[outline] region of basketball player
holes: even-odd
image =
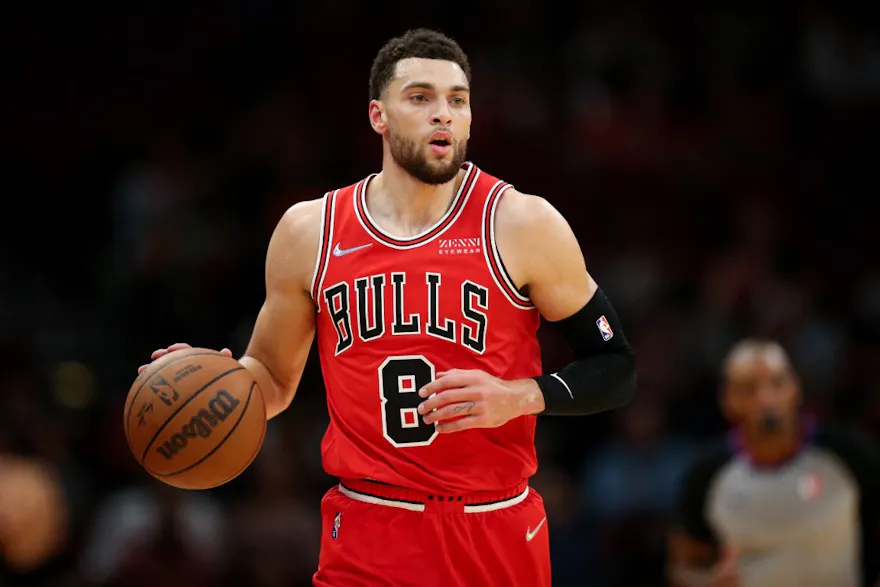
[[[873,440],[850,427],[844,429],[813,423],[799,414],[800,386],[786,352],[776,342],[748,339],[735,345],[724,362],[721,404],[725,415],[734,425],[732,433],[709,447],[694,463],[684,478],[679,497],[679,525],[670,539],[670,579],[676,587],[705,586],[722,587],[872,587],[877,585],[880,556],[880,449]]]
[[[282,218],[268,246],[266,274],[267,295],[242,364],[253,373],[266,398],[270,418],[286,408],[293,398],[315,330],[327,395],[330,423],[322,444],[324,468],[341,481],[322,500],[323,532],[319,567],[312,580],[317,587],[398,586],[550,587],[551,582],[546,514],[540,496],[527,486],[537,467],[534,438],[537,415],[584,415],[621,407],[635,394],[635,359],[613,307],[588,273],[581,250],[568,224],[545,199],[521,193],[465,159],[471,123],[471,75],[467,56],[454,41],[437,32],[420,29],[387,42],[371,67],[369,120],[384,146],[382,170],[354,184],[292,207]],[[542,315],[556,326],[578,359],[557,373],[542,374],[536,331]],[[185,344],[154,352],[154,359]]]

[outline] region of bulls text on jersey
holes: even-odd
[[[442,274],[435,272],[392,272],[361,277],[353,280],[353,288],[347,280],[325,288],[322,293],[326,307],[337,334],[335,355],[339,355],[352,347],[357,339],[363,342],[373,341],[387,334],[398,335],[425,334],[463,346],[473,352],[482,355],[486,348],[486,330],[488,325],[489,289],[468,279],[458,283],[444,283]],[[460,316],[440,316],[440,288],[455,287],[460,295]],[[405,293],[410,279],[425,279],[428,295],[424,307],[416,307],[406,300]],[[390,295],[392,299],[390,315],[386,315],[386,298]]]

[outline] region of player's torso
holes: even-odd
[[[317,335],[331,421],[323,445],[324,467],[330,474],[344,478],[368,478],[425,491],[439,490],[464,492],[510,487],[535,472],[534,417],[520,417],[497,429],[471,430],[442,436],[421,421],[416,409],[421,399],[416,392],[439,372],[451,369],[480,369],[507,380],[540,374],[540,356],[536,336],[540,316],[528,300],[512,287],[493,246],[493,210],[507,185],[466,163],[466,175],[448,212],[435,226],[416,237],[401,240],[381,232],[366,212],[366,186],[372,176],[354,186],[330,193],[325,199],[324,229],[313,291],[318,308]]]

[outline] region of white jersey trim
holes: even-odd
[[[481,229],[484,245],[484,256],[490,273],[498,288],[515,308],[523,310],[531,310],[535,308],[530,299],[520,293],[510,277],[507,273],[501,260],[501,256],[496,245],[494,228],[497,205],[501,198],[504,191],[513,187],[500,179],[490,190],[485,202],[481,225]],[[499,270],[493,269],[492,258]],[[497,190],[498,196],[494,197]]]
[[[339,484],[338,489],[341,494],[352,499],[366,503],[391,507],[418,512],[424,512],[426,508],[425,504],[408,502],[382,498],[354,491]],[[530,488],[526,487],[521,494],[509,499],[488,504],[478,505],[462,505],[464,513],[484,513],[509,508],[523,502],[528,496],[530,492]]]
[[[328,200],[331,192],[326,192],[323,197],[318,245],[313,273],[310,283],[310,295],[314,301],[315,288],[315,284],[324,255],[324,237]]]
[[[320,294],[329,263],[334,234],[336,201],[339,190],[335,190],[325,198],[325,203],[322,212],[322,220],[328,223],[329,227],[327,231],[327,241],[323,253],[322,265],[313,278],[313,287],[311,294],[317,307],[317,313],[321,312]],[[322,223],[321,238],[323,244],[324,226]]]
[[[472,163],[468,163],[469,167],[454,198],[445,214],[431,226],[417,235],[409,237],[401,237],[389,234],[378,226],[369,214],[366,201],[366,193],[368,184],[378,174],[371,174],[356,188],[353,199],[353,204],[355,215],[364,230],[372,239],[381,244],[397,250],[406,250],[423,246],[435,240],[452,227],[466,208],[471,194],[479,179],[480,170]],[[428,240],[413,243],[407,241],[414,241],[422,238],[445,223],[442,230]],[[378,238],[371,232],[370,227],[378,233],[390,240],[400,241],[400,244],[392,243]],[[358,200],[360,200],[363,211],[363,216],[359,209]],[[470,186],[465,193],[464,188],[470,181]],[[450,215],[455,211],[455,216],[449,219]],[[461,206],[457,204],[463,199]]]

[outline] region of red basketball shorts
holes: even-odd
[[[340,485],[329,490],[322,500],[322,534],[319,567],[312,580],[317,587],[551,587],[551,576],[547,521],[542,498],[524,483],[511,491],[457,497],[429,496],[371,482],[343,480]]]

